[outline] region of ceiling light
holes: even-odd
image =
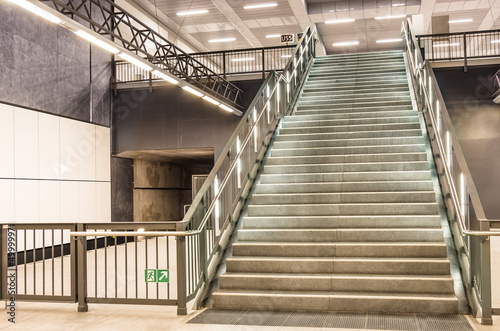
[[[263,3],[261,4],[257,4],[249,5],[242,7],[245,9],[255,9],[262,8],[275,7],[279,5],[276,3]]]
[[[186,86],[182,87],[182,88],[190,93],[191,93],[199,97],[203,97],[203,94],[194,89],[192,89],[192,88],[188,86]]]
[[[25,0],[8,0],[11,2],[26,9],[31,12],[43,18],[56,24],[58,24],[62,23],[62,20],[39,7]]]
[[[357,41],[353,41],[349,42],[341,42],[333,43],[333,46],[350,46],[357,45],[360,43]]]
[[[220,104],[219,107],[229,112],[233,112],[234,114],[234,110],[227,106],[223,104]]]
[[[458,46],[461,44],[459,43],[446,43],[442,44],[434,44],[433,47],[441,47],[454,46]]]
[[[171,77],[164,73],[157,70],[154,70],[152,73],[157,76],[158,76],[163,79],[173,84],[179,84],[179,82],[178,80]]]
[[[225,38],[213,39],[207,41],[211,43],[224,42],[229,42],[234,41],[237,39],[233,37],[229,38]]]
[[[400,18],[404,18],[407,16],[405,15],[395,15],[393,16],[386,16],[376,17],[374,18],[378,20],[383,19],[389,19]]]
[[[252,61],[256,59],[252,57],[248,57],[250,58],[241,58],[233,59],[230,61],[235,62],[248,61]]]
[[[500,43],[500,40],[493,40],[489,43]]]
[[[207,10],[191,10],[189,11],[185,11],[177,12],[177,16],[183,16],[192,15],[205,14],[210,12]]]
[[[219,103],[218,101],[211,98],[207,96],[203,96],[203,99],[215,105],[220,105],[220,101]]]
[[[351,18],[349,19],[341,19],[325,21],[326,24],[345,23],[348,22],[353,22],[356,20]]]
[[[115,47],[100,39],[84,31],[80,30],[79,30],[75,32],[75,34],[84,39],[99,47],[112,53],[115,54],[119,53],[119,50]]]
[[[397,7],[404,6],[406,5],[403,3],[399,3],[397,4],[392,4],[393,7]]]
[[[450,25],[451,24],[456,23],[462,23],[473,22],[473,19],[471,18],[467,18],[469,19],[465,19],[449,20]]]
[[[288,58],[292,57],[292,55],[282,55],[281,58]]]
[[[279,34],[274,34],[272,35],[266,35],[265,38],[278,38],[282,36]]]
[[[398,38],[394,39],[391,39],[377,40],[376,43],[384,43],[399,42],[403,40],[402,38]]]
[[[151,71],[153,68],[147,64],[140,60],[134,57],[124,53],[119,53],[118,56],[130,63],[135,65],[147,71]]]

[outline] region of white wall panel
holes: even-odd
[[[14,107],[3,104],[0,104],[0,154],[2,157],[2,162],[0,162],[0,178],[14,178]]]
[[[58,117],[51,115],[40,113],[39,116],[39,176],[43,179],[60,179],[60,157],[59,142],[60,136],[59,124],[60,122]]]
[[[82,160],[78,153],[79,124],[79,122],[63,118],[60,118],[60,151],[61,173],[61,179],[78,180],[79,178],[79,168]]]
[[[79,201],[80,197],[79,182],[77,181],[61,181],[61,197],[60,201],[61,213],[61,223],[71,223],[80,221],[80,205]]]
[[[15,163],[15,178],[31,178],[35,179],[39,177],[38,168],[38,112],[15,107],[14,110],[14,129]]]
[[[21,223],[38,223],[39,219],[39,180],[15,180],[15,221]]]
[[[110,181],[110,161],[111,155],[110,138],[110,129],[104,127],[96,126],[96,180],[101,181]]]
[[[60,185],[61,185],[59,181],[39,181],[39,221],[42,222],[54,223],[55,222],[60,222],[61,218],[61,213],[60,204],[61,200]]]
[[[77,148],[76,150],[81,161],[80,164],[79,180],[95,180],[96,176],[96,157],[95,155],[96,151],[95,142],[96,132],[95,125],[80,122],[78,123],[79,129],[79,138]]]
[[[96,194],[96,182],[80,182],[80,200],[79,198],[80,206],[80,222],[95,222],[97,215],[96,205],[97,201]]]
[[[10,179],[0,179],[0,222],[5,223],[14,223],[15,218],[14,191],[14,180]]]
[[[97,193],[97,222],[111,222],[111,183],[107,182],[107,183],[98,182],[96,187]]]

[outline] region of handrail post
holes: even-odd
[[[77,237],[77,273],[78,299],[78,312],[88,312],[87,295],[87,272],[86,267],[87,245],[87,240],[85,236]],[[85,231],[84,223],[78,223],[77,226],[78,231]],[[63,256],[60,257],[63,258]]]
[[[490,237],[480,237],[481,242],[480,244],[481,274],[480,272],[481,280],[481,299],[482,304],[481,315],[481,325],[493,325],[492,314],[492,307],[491,284],[491,267],[490,244]],[[489,222],[484,222],[480,221],[480,231],[490,231],[490,226]]]
[[[223,70],[223,76],[225,80],[227,78],[226,73],[226,54],[227,54],[224,50],[222,55],[223,59],[223,66],[222,64]]]
[[[262,62],[262,79],[265,79],[265,53],[263,48],[261,52]]]
[[[466,72],[468,71],[467,62],[467,40],[466,35],[467,34],[463,33],[463,37],[464,51],[464,72]]]
[[[176,250],[177,280],[177,315],[187,315],[186,288],[186,266],[185,243],[185,237],[176,237]]]

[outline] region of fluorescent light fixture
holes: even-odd
[[[331,24],[342,23],[353,22],[356,20],[352,18],[348,18],[350,19],[340,19],[325,21],[326,24]]]
[[[214,39],[208,40],[208,42],[212,43],[225,42],[229,42],[234,41],[237,39],[233,37],[229,37],[231,38],[224,38]]]
[[[119,50],[115,47],[88,33],[84,31],[80,30],[79,30],[75,32],[75,34],[84,39],[99,47],[112,53],[115,54],[119,53]]]
[[[182,87],[182,88],[190,93],[199,97],[203,97],[203,94],[194,89],[192,89],[192,88],[188,86],[186,86]]]
[[[454,46],[458,46],[461,44],[459,43],[446,43],[442,44],[434,44],[433,47],[441,47]]]
[[[357,45],[360,43],[357,41],[352,41],[350,42],[339,42],[331,44],[334,46],[352,46]]]
[[[252,57],[248,57],[250,58],[243,58],[233,59],[230,61],[235,62],[248,61],[252,61],[256,59]]]
[[[264,8],[275,7],[279,5],[276,3],[260,3],[262,4],[257,4],[249,5],[242,7],[245,9],[253,9]]]
[[[278,38],[282,35],[278,34],[275,34],[271,35],[266,35],[265,38]]]
[[[399,3],[397,4],[392,4],[393,7],[397,7],[404,6],[406,5],[403,3]]]
[[[149,71],[153,70],[153,68],[147,64],[140,60],[127,54],[123,53],[119,53],[118,56],[130,63],[135,65],[147,71]]]
[[[192,10],[177,12],[177,16],[185,16],[192,15],[205,14],[210,12],[207,10],[203,10],[203,9],[201,10]]]
[[[202,98],[207,101],[215,105],[220,105],[220,101],[219,103],[218,101],[207,96],[203,96]]]
[[[391,39],[377,40],[376,43],[386,43],[399,42],[403,40],[402,38],[394,38],[396,39]]]
[[[229,112],[234,112],[234,110],[227,106],[223,104],[220,104],[219,107]]]
[[[489,43],[500,43],[500,40],[493,40]]]
[[[154,74],[167,81],[170,83],[175,84],[179,84],[179,81],[169,76],[164,73],[157,70],[154,70],[153,73]]]
[[[404,15],[398,15],[388,16],[384,16],[376,17],[374,18],[378,20],[383,19],[391,19],[400,18],[404,18],[407,16],[403,14]]]
[[[282,55],[281,58],[288,58],[292,57],[292,55]]]
[[[25,0],[8,0],[11,2],[43,18],[56,24],[59,24],[63,22],[62,20],[46,11],[31,3]]]
[[[471,18],[467,18],[469,19],[465,19],[449,20],[450,25],[451,24],[456,23],[464,23],[473,22],[473,19]]]

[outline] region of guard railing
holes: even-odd
[[[492,312],[500,313],[499,309],[492,309],[491,286],[491,267],[490,236],[499,236],[500,232],[491,231],[492,228],[500,228],[500,220],[487,219],[472,177],[435,77],[428,60],[424,61],[416,37],[412,32],[411,21],[403,22],[402,32],[405,37],[407,62],[418,107],[424,116],[441,187],[457,251],[463,279],[469,304],[472,308],[475,315],[480,316],[482,324],[492,325]]]

